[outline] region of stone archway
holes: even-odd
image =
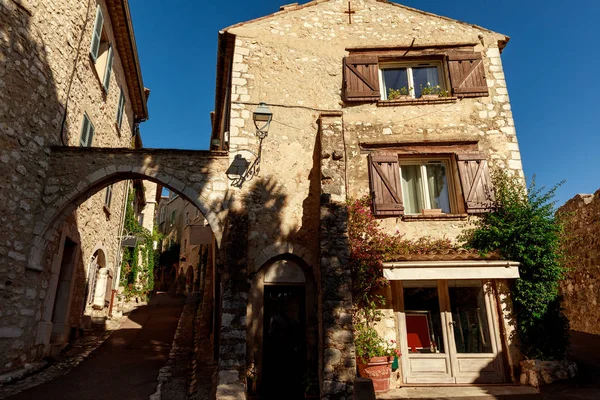
[[[28,269],[43,271],[42,258],[47,244],[55,238],[58,231],[67,217],[73,213],[87,198],[110,184],[127,179],[146,179],[159,184],[178,194],[196,206],[203,214],[208,222],[219,246],[223,235],[223,221],[227,213],[224,203],[227,191],[226,172],[229,157],[223,152],[175,150],[138,150],[107,148],[87,148],[59,147],[52,149],[51,162],[43,199],[46,206],[37,216],[28,262]]]

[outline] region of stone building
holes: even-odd
[[[557,214],[565,223],[565,237],[568,272],[566,278],[561,282],[560,291],[563,298],[562,306],[570,323],[570,327],[573,331],[596,335],[600,335],[600,312],[597,307],[600,302],[600,190],[593,194],[578,194],[558,209]]]
[[[171,191],[168,196],[161,196],[156,216],[159,232],[164,235],[161,251],[166,252],[174,246],[179,248],[177,260],[172,260],[175,265],[168,265],[171,258],[167,257],[165,261],[159,267],[156,281],[160,283],[161,290],[173,289],[172,285],[177,285],[176,290],[182,293],[189,293],[200,290],[204,284],[207,265],[211,265],[210,272],[215,261],[215,240],[212,231],[205,218],[196,206]]]
[[[455,240],[489,204],[491,169],[498,168],[523,177],[522,165],[501,58],[509,37],[477,26],[381,0],[321,0],[282,6],[277,13],[226,28],[219,33],[215,111],[211,143],[215,150],[228,150],[230,187],[222,207],[228,212],[223,240],[224,258],[218,276],[221,293],[217,311],[220,316],[219,367],[217,398],[243,398],[244,391],[253,390],[244,376],[257,374],[257,389],[264,398],[276,398],[282,389],[290,397],[303,395],[305,377],[317,373],[322,399],[351,399],[356,370],[352,320],[345,200],[372,194],[375,214],[388,232],[401,234],[407,238],[436,237]],[[392,282],[386,295],[388,304],[378,329],[386,338],[397,340],[403,355],[396,377],[402,383],[479,383],[512,382],[519,355],[511,339],[512,325],[507,280],[518,277],[518,264],[505,260],[484,260],[465,254],[449,254],[427,259],[399,260],[385,265],[384,274]],[[272,121],[261,117],[255,124],[252,113],[264,110],[263,101],[272,113]]]
[[[63,188],[49,166],[55,146],[108,147],[131,148],[139,139],[139,124],[148,118],[146,103],[148,92],[144,90],[127,0],[102,0],[85,2],[73,0],[8,0],[0,2],[0,201],[2,205],[0,235],[0,290],[3,299],[0,305],[0,372],[11,370],[60,350],[86,327],[86,317],[95,308],[97,318],[106,318],[112,292],[118,282],[124,209],[129,183],[122,181],[94,188],[86,194],[87,200],[63,209],[65,224],[44,233],[41,227],[48,218],[35,218],[44,214],[51,216],[64,197]],[[42,234],[47,242],[43,255],[33,263],[30,257]],[[59,172],[66,174],[77,174],[83,164],[69,164]],[[95,164],[95,159],[87,159],[84,164]],[[79,186],[87,184],[81,179]]]

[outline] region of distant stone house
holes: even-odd
[[[221,294],[217,310],[220,314],[218,399],[249,390],[246,373],[257,376],[257,390],[266,398],[301,395],[309,372],[317,373],[322,399],[351,399],[356,370],[353,336],[345,206],[346,199],[372,195],[374,212],[386,230],[409,238],[444,237],[454,241],[488,206],[491,189],[490,168],[498,168],[523,177],[522,164],[500,55],[510,38],[487,29],[381,0],[322,0],[284,6],[274,14],[229,27],[219,33],[216,99],[211,145],[230,152],[228,215],[231,235],[224,235],[225,263],[218,277]],[[391,281],[385,317],[378,328],[387,339],[396,339],[403,355],[396,376],[399,382],[443,384],[511,382],[519,357],[513,342],[508,280],[518,277],[518,264],[505,260],[483,260],[469,255],[451,254],[425,259],[399,260],[385,265],[384,274]],[[252,114],[263,101],[273,114],[266,136],[259,137]]]
[[[562,297],[562,306],[569,321],[571,330],[594,335],[600,335],[600,312],[598,306],[600,302],[600,190],[593,194],[578,194],[558,209],[557,214],[565,224],[564,234],[566,255],[566,265],[568,269],[565,279],[560,283],[560,290]]]
[[[69,211],[63,226],[46,234],[49,243],[39,264],[31,265],[27,260],[42,222],[35,219],[39,213],[56,211],[53,207],[60,202],[58,180],[46,178],[52,174],[49,166],[53,146],[111,147],[130,148],[139,141],[138,125],[149,117],[146,103],[148,92],[144,89],[127,0],[70,1],[56,0],[35,1],[7,0],[0,4],[0,200],[2,207],[0,230],[0,290],[3,299],[0,305],[0,372],[11,370],[59,351],[71,340],[79,335],[92,315],[102,320],[107,317],[113,290],[118,287],[124,208],[130,183],[123,181],[91,191],[92,195],[73,211]],[[69,165],[75,172],[79,165]]]

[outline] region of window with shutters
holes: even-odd
[[[173,226],[175,224],[176,218],[176,210],[173,210],[171,214],[170,226]]]
[[[105,19],[100,5],[97,5],[96,14],[94,26],[92,34],[92,39],[90,51],[90,56],[94,64],[97,75],[101,82],[103,89],[107,92],[109,88],[113,62],[114,58],[114,50],[112,45],[109,40],[104,24]]]
[[[450,187],[451,180],[449,174],[449,164],[448,160],[437,159],[433,160],[400,161],[400,171],[402,192],[405,214],[421,214],[425,210],[439,210],[439,212],[450,214],[455,207],[451,207],[451,198],[450,194],[454,192]]]
[[[80,141],[80,147],[91,147],[93,139],[94,133],[94,127],[90,120],[88,116],[84,113],[81,132]]]
[[[380,76],[381,88],[380,92],[382,100],[396,100],[403,96],[409,96],[412,98],[419,98],[424,94],[443,94],[447,95],[446,85],[444,77],[442,63],[429,61],[429,62],[396,63],[388,64],[381,64],[379,72]]]
[[[493,200],[493,192],[486,158],[480,153],[461,153],[454,155],[438,155],[415,157],[407,157],[396,154],[375,152],[369,155],[369,176],[374,215],[380,217],[420,215],[430,216],[441,215],[454,215],[464,213],[479,213],[489,211]]]
[[[422,60],[411,57],[407,58],[402,56],[394,57],[387,54],[379,56],[376,50],[372,53],[351,54],[343,59],[343,80],[342,97],[345,102],[369,102],[388,101],[392,104],[406,100],[410,103],[424,102],[422,95],[427,94],[439,95],[438,99],[427,99],[427,101],[451,101],[457,98],[470,97],[482,97],[489,96],[482,54],[477,52],[457,51],[424,54]]]

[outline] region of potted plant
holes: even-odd
[[[378,334],[374,327],[374,323],[381,319],[382,313],[377,308],[377,302],[381,303],[384,299],[379,296],[373,296],[371,300],[355,311],[355,347],[356,351],[358,372],[361,377],[372,379],[375,393],[381,393],[389,391],[390,387],[391,365],[395,358],[401,356],[396,347],[395,341],[387,341]]]
[[[389,88],[388,90],[388,94],[387,99],[390,100],[407,100],[412,99],[410,92],[411,88],[403,87],[402,87],[398,89]]]
[[[442,89],[439,85],[433,86],[431,86],[428,82],[426,86],[420,85],[421,91],[421,99],[436,99],[442,97],[448,97],[448,91]]]
[[[309,368],[305,373],[304,379],[305,391],[304,395],[305,399],[320,399],[319,390],[318,378],[313,369]]]
[[[256,368],[253,362],[248,367],[246,371],[246,382],[247,400],[258,400],[259,398],[257,391],[257,377]]]

